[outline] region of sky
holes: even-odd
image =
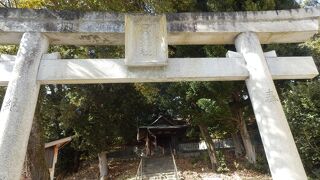
[[[300,3],[304,1],[302,0],[296,0],[296,2]],[[319,3],[320,3],[320,0],[315,0]]]

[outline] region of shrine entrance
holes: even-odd
[[[141,142],[141,141],[145,143],[145,146],[144,151],[146,156],[159,155],[167,155],[173,153],[175,153],[177,148],[177,142],[179,138],[185,135],[187,127],[188,127],[183,121],[175,120],[170,120],[165,117],[161,116],[158,118],[153,122],[149,125],[145,126],[141,126],[138,128],[137,139],[137,140]]]
[[[40,86],[42,84],[74,84],[107,83],[162,82],[189,81],[245,81],[253,108],[272,176],[274,180],[290,179],[303,180],[307,178],[273,81],[277,79],[311,79],[319,74],[312,57],[277,57],[275,51],[263,52],[261,44],[280,43],[291,43],[304,42],[319,31],[319,9],[308,9],[252,12],[210,13],[189,13],[158,15],[117,14],[100,12],[82,13],[78,12],[20,9],[0,9],[0,44],[20,44],[17,56],[1,55],[0,64],[0,85],[8,86],[1,109],[0,118],[0,180],[19,179],[25,155]],[[49,44],[56,45],[118,45],[125,44],[125,59],[87,59],[83,60],[71,59],[61,59],[58,53],[46,54]],[[214,58],[168,58],[168,45],[210,44],[234,44],[237,52],[228,51],[226,57]],[[162,136],[163,141],[167,138]]]

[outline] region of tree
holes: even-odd
[[[223,83],[201,82],[182,82],[178,83],[171,83],[167,88],[166,92],[167,96],[162,94],[163,99],[161,104],[165,107],[162,109],[167,109],[169,114],[182,118],[186,120],[193,126],[199,127],[202,136],[206,143],[212,169],[215,171],[219,165],[216,155],[215,148],[214,144],[212,140],[212,135],[216,138],[222,137],[228,132],[232,131],[233,128],[232,117],[230,117],[230,111],[228,103],[228,98],[225,98],[225,94],[221,93],[221,88]],[[174,112],[173,114],[169,112]]]
[[[312,7],[319,6],[320,2],[317,0],[303,0],[300,2],[302,7]]]
[[[45,145],[44,147],[45,142],[42,124],[40,115],[41,107],[41,95],[38,100],[38,104],[35,113],[28,143],[27,152],[24,164],[24,179],[30,179],[37,180],[50,179],[49,172],[45,159]]]
[[[320,78],[319,76],[311,80],[289,81],[281,89],[282,103],[283,103],[285,112],[300,155],[308,175],[312,177],[319,178],[320,176],[319,170],[320,164],[319,165],[320,151],[320,135],[319,131],[320,123],[320,86]],[[315,35],[312,39],[302,44],[296,45],[297,50],[294,52],[300,55],[312,55],[319,71],[320,69],[320,42],[319,35]]]
[[[295,84],[290,85],[290,88],[286,89],[283,95],[286,97],[283,101],[286,114],[299,151],[305,167],[308,172],[314,176],[320,177],[320,173],[316,170],[320,165],[320,111],[320,85],[319,81],[312,81],[310,82],[299,82]]]
[[[244,82],[233,82],[231,83],[219,83],[215,88],[221,90],[218,92],[212,91],[211,93],[215,94],[217,97],[220,96],[222,91],[224,95],[223,98],[228,101],[230,106],[229,112],[233,112],[228,116],[231,116],[232,121],[226,121],[229,123],[229,127],[233,127],[228,131],[236,142],[237,138],[236,132],[237,134],[239,130],[246,152],[246,156],[249,162],[255,164],[256,158],[255,150],[246,126],[246,122],[244,118],[244,111],[248,111],[250,115],[254,113],[250,109],[245,107],[250,105],[247,93],[245,87]],[[225,55],[228,49],[232,49],[235,47],[223,46],[209,46],[195,47],[190,46],[186,47],[175,47],[175,55],[173,52],[172,54],[179,57],[184,55],[185,56],[194,56],[217,57],[221,57]],[[237,152],[242,151],[240,150],[242,145],[237,142],[234,143],[238,145]],[[217,84],[213,82],[212,84]]]
[[[320,125],[319,118],[319,109],[318,105],[319,99],[319,87],[320,81],[319,76],[311,80],[299,80],[281,81],[277,81],[277,87],[290,127],[292,133],[305,168],[309,176],[318,178],[320,177],[319,168],[319,141],[318,142],[319,136],[318,130]],[[306,56],[312,54],[319,72],[320,68],[320,42],[319,35],[315,35],[314,37],[305,43],[299,44],[269,45],[266,50],[275,49],[280,56]]]
[[[255,148],[252,143],[250,135],[248,132],[247,127],[245,120],[245,115],[244,110],[245,106],[248,106],[247,100],[248,101],[250,100],[244,98],[249,96],[248,95],[247,93],[243,91],[243,84],[240,84],[240,87],[235,84],[233,92],[231,94],[232,101],[230,104],[230,108],[232,113],[235,120],[237,129],[239,129],[242,140],[246,153],[246,157],[250,163],[255,164],[256,162],[256,157]],[[252,112],[249,113],[252,114]],[[234,144],[237,145],[237,143]]]
[[[2,87],[0,87],[0,101],[1,105],[5,94],[5,92],[6,88]]]

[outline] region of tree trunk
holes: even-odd
[[[231,108],[232,112],[234,116],[237,120],[237,126],[239,127],[240,133],[244,146],[246,153],[246,157],[250,163],[255,164],[256,162],[256,155],[254,147],[251,141],[251,139],[249,133],[248,133],[245,121],[243,118],[243,113],[240,100],[240,96],[241,96],[239,92],[234,92],[232,95],[233,102]]]
[[[238,133],[236,132],[231,135],[232,137],[232,138],[235,148],[235,155],[238,159],[243,153],[244,148],[239,137]]]
[[[41,127],[39,109],[37,108],[33,121],[32,127],[29,140],[28,143],[27,152],[24,164],[23,172],[22,177],[21,179],[44,180],[50,179],[49,171],[45,160],[45,153],[44,140],[42,135],[42,131],[43,131]]]
[[[72,170],[73,173],[79,172],[78,171],[80,167],[80,158],[82,154],[82,153],[83,152],[79,151],[76,150],[73,155],[73,159]]]
[[[150,143],[151,145],[149,135],[147,132],[146,143],[146,156],[151,156],[151,146]]]
[[[240,132],[244,145],[246,152],[246,156],[249,162],[253,164],[256,164],[256,155],[254,147],[251,141],[251,139],[249,133],[248,133],[245,121],[241,118],[242,119],[240,123]]]
[[[206,143],[209,156],[211,163],[212,170],[215,171],[217,170],[218,164],[216,156],[215,152],[216,154],[214,143],[212,140],[212,139],[206,125],[202,124],[197,125],[199,126],[201,133]]]
[[[102,152],[98,154],[99,162],[100,179],[101,180],[107,180],[108,178],[107,179],[108,175],[108,165],[107,161],[106,152]]]

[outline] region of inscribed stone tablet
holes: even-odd
[[[125,22],[125,64],[129,66],[162,66],[167,64],[168,52],[166,19],[165,15],[149,16],[151,15],[126,15]]]

